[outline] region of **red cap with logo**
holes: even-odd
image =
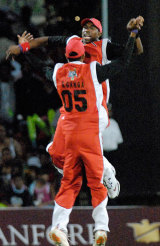
[[[81,57],[85,52],[84,46],[80,38],[72,38],[68,43],[66,46],[66,57],[68,58],[72,58],[72,59]]]
[[[102,27],[101,23],[98,19],[92,18],[86,18],[82,20],[81,23],[82,28],[85,24],[85,23],[90,22],[92,22],[94,26],[98,28],[101,33],[102,33]]]

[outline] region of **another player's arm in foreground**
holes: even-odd
[[[97,63],[96,65],[97,77],[100,84],[108,78],[109,79],[111,78],[125,69],[129,64],[131,60],[134,48],[134,46],[136,35],[134,32],[131,32],[129,38],[122,56],[119,58],[115,60],[111,61],[111,63],[101,66],[101,65]]]

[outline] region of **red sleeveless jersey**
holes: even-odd
[[[103,96],[102,85],[98,82],[96,74],[96,62],[92,62],[91,64],[86,64],[79,62],[72,62],[74,63],[60,64],[56,65],[53,77],[54,82],[58,92],[63,104],[65,110],[64,123],[64,130],[67,132],[71,130],[73,131],[82,130],[86,130],[99,131],[99,114],[100,108],[102,104]]]
[[[85,49],[85,58],[84,63],[88,64],[92,62],[93,61],[95,61],[103,65],[108,63],[111,62],[107,59],[106,50],[107,44],[109,40],[107,39],[103,39],[101,40],[95,41],[84,45]],[[108,111],[107,104],[109,99],[110,89],[109,84],[109,80],[107,80],[102,83],[103,97],[102,104],[105,109],[106,109],[108,115]],[[60,110],[61,114],[62,113],[64,112],[64,108],[62,107]],[[110,122],[108,120],[108,126]],[[73,37],[74,39],[74,36]]]

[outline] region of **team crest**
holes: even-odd
[[[75,77],[77,77],[76,69],[75,67],[74,71],[69,71],[68,77],[72,79],[70,80],[74,80]]]

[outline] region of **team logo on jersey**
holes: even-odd
[[[148,219],[144,219],[139,223],[127,223],[127,226],[132,228],[133,230],[134,238],[137,242],[142,243],[147,243],[145,244],[151,243],[155,243],[160,242],[160,234],[159,230],[160,226],[160,222],[158,222],[150,223]]]
[[[69,71],[68,77],[72,79],[70,80],[74,80],[75,77],[78,77],[76,71],[76,67],[73,71]]]

